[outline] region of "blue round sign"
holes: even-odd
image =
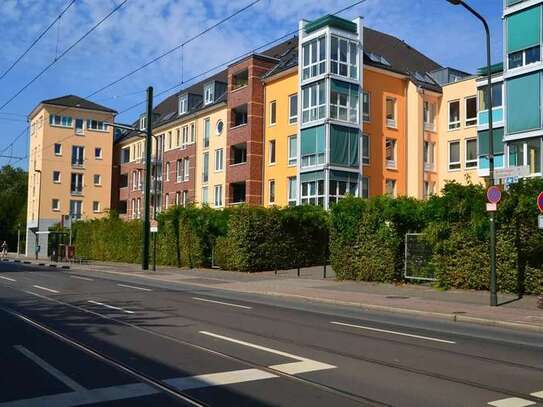
[[[537,205],[539,210],[543,213],[543,192],[540,192],[537,198]]]
[[[487,196],[488,202],[496,204],[497,203],[501,200],[501,191],[498,186],[491,186],[487,191]]]

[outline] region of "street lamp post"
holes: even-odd
[[[490,32],[488,24],[484,18],[475,10],[463,0],[446,0],[453,5],[461,5],[482,22],[486,35],[487,80],[486,98],[488,103],[488,126],[489,148],[488,156],[489,162],[489,186],[494,186],[494,150],[493,137],[492,92],[491,88],[492,84],[491,77],[491,59],[490,36]],[[490,255],[491,259],[490,282],[490,290],[491,294],[490,301],[491,306],[497,306],[496,251],[496,235],[495,212],[491,210],[490,215]]]
[[[151,189],[150,185],[151,179],[151,164],[152,142],[153,137],[152,132],[153,87],[148,87],[147,94],[146,129],[142,130],[131,126],[121,124],[109,123],[104,123],[108,126],[136,132],[139,133],[145,137],[145,179],[144,202],[143,242],[142,245],[142,270],[149,270],[149,264],[150,232],[150,206],[151,200],[150,195]]]

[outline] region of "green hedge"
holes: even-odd
[[[327,255],[328,237],[328,215],[321,207],[309,206],[288,207],[283,209],[242,206],[232,209],[228,224],[228,231],[225,237],[218,239],[215,249],[215,260],[217,265],[225,269],[253,272],[258,271],[284,269],[324,264]]]

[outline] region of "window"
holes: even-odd
[[[179,128],[177,129],[176,130],[176,136],[175,147],[180,147],[181,145],[181,133]]]
[[[387,138],[385,142],[386,162],[386,167],[389,168],[396,168],[396,140],[394,139],[389,139]]]
[[[93,181],[95,186],[101,186],[102,182],[101,181],[101,175],[97,174],[96,173],[93,177]]]
[[[477,151],[477,140],[476,138],[472,138],[470,139],[466,139],[465,142],[466,143],[465,148],[465,166],[466,168],[470,168],[477,167],[478,160],[477,159],[478,156]]]
[[[325,118],[326,110],[326,89],[324,80],[307,86],[302,89],[302,123],[305,123]]]
[[[448,126],[449,130],[460,128],[460,103],[457,99],[457,101],[452,101],[448,103],[449,118],[448,122]]]
[[[172,148],[172,134],[170,130],[167,134],[166,139],[166,149],[168,149],[168,150]]]
[[[215,171],[222,171],[224,168],[224,151],[221,147],[221,149],[216,149],[215,152]]]
[[[294,94],[289,96],[289,123],[292,124],[297,122],[298,114],[298,94]]]
[[[472,126],[477,125],[477,100],[476,96],[465,98],[466,116],[465,126]]]
[[[391,197],[396,197],[396,180],[391,179],[387,179],[386,181],[385,188],[385,194]]]
[[[237,182],[235,183],[231,183],[232,199],[232,203],[235,204],[240,204],[245,202],[246,200],[246,187],[245,182]]]
[[[289,177],[288,180],[288,205],[291,206],[296,205],[297,195],[297,178],[295,177]]]
[[[169,208],[170,200],[169,193],[166,193],[165,196],[165,209],[168,209]]]
[[[425,130],[434,131],[435,129],[435,116],[436,108],[435,104],[427,101],[424,101],[423,105],[424,127]]]
[[[60,203],[59,199],[52,199],[52,211],[60,211]]]
[[[362,138],[362,162],[365,166],[370,164],[370,139],[368,135],[363,133]]]
[[[133,190],[137,190],[138,188],[138,173],[137,171],[133,171],[132,174],[132,186]]]
[[[78,195],[82,194],[83,190],[83,174],[76,173],[72,173],[71,176],[71,193],[74,195]]]
[[[275,180],[270,180],[269,183],[269,204],[274,204],[275,202]]]
[[[298,136],[294,135],[288,137],[288,166],[292,166],[296,165],[297,161],[297,137]]]
[[[350,194],[357,197],[358,189],[358,184],[357,179],[359,175],[353,174],[346,179],[348,180],[339,180],[331,179],[329,182],[329,203],[332,204],[336,203],[344,197],[345,195]]]
[[[270,142],[269,140],[269,164],[275,164],[276,162],[276,142],[275,140],[271,140]]]
[[[326,41],[324,36],[314,39],[303,44],[302,49],[303,60],[302,81],[325,73],[326,45]]]
[[[276,101],[272,101],[271,103],[270,101],[270,126],[272,126],[276,124],[277,109],[277,105]]]
[[[181,202],[180,203],[181,195],[179,191],[178,190],[175,194],[175,205],[178,206],[179,206]]]
[[[324,180],[319,180],[315,181],[301,182],[301,204],[307,204],[324,206]]]
[[[96,213],[100,212],[100,202],[98,201],[93,201],[92,208],[93,208],[93,212]]]
[[[396,126],[396,100],[393,98],[386,97],[386,123],[387,127],[390,127],[395,128]]]
[[[540,61],[540,46],[538,45],[524,50],[511,53],[508,56],[508,69],[512,69],[535,63]]]
[[[247,104],[245,104],[232,109],[232,127],[235,127],[247,124],[248,117],[247,114]]]
[[[121,164],[126,163],[128,163],[130,160],[130,148],[128,147],[126,148],[121,149],[121,159],[120,157]]]
[[[247,160],[247,149],[246,144],[239,144],[231,147],[231,165],[240,164],[245,163]]]
[[[503,103],[502,90],[502,83],[492,84],[491,91],[492,89],[492,100],[493,108],[502,107]],[[479,111],[483,111],[488,110],[489,104],[487,100],[487,86],[483,86],[478,88]]]
[[[530,174],[541,173],[541,139],[533,139],[526,142],[527,165],[528,165],[530,170]]]
[[[301,167],[305,168],[323,164],[325,159],[325,135],[324,126],[318,126],[302,130],[300,143],[301,149],[300,153],[301,159]]]
[[[177,160],[176,161],[176,180],[177,182],[181,182],[183,178],[182,171],[183,167],[182,166],[182,161],[184,160],[179,159]]]
[[[72,158],[71,163],[72,161],[72,166],[83,166],[84,160],[84,147],[80,146],[72,146]]]
[[[222,207],[223,205],[222,189],[222,185],[215,185],[214,190],[214,206],[217,207]]]
[[[53,171],[53,176],[52,174],[53,182],[56,183],[60,183],[61,181],[61,176],[60,171]]]
[[[182,192],[182,204],[183,206],[187,206],[189,203],[189,197],[187,189]]]
[[[331,73],[354,79],[358,79],[358,46],[357,42],[351,41],[340,37],[332,36],[331,39]]]
[[[358,86],[344,82],[333,80],[331,84],[330,105],[330,118],[354,123],[358,123],[358,107],[359,95]]]
[[[191,123],[190,128],[190,144],[195,143],[196,137],[196,127],[195,123]]]
[[[106,127],[103,121],[99,121],[90,119],[88,120],[87,121],[87,129],[102,131],[106,131]]]
[[[365,176],[362,176],[362,180],[361,185],[362,188],[361,193],[361,197],[366,199],[369,198],[369,178]]]
[[[98,147],[96,147],[95,150],[95,159],[102,159],[102,149]]]
[[[54,153],[56,156],[60,156],[62,155],[62,151],[61,144],[57,143],[55,143],[54,146]]]
[[[423,193],[424,195],[424,199],[427,199],[434,194],[434,183],[432,182],[425,181],[424,184],[424,189]]]
[[[189,158],[185,158],[183,161],[183,179],[184,181],[188,181],[189,180],[190,172],[190,160]]]
[[[75,120],[75,133],[78,134],[83,134],[84,132],[83,126],[84,124],[84,120],[79,118]]]
[[[216,124],[216,135],[219,136],[221,135],[223,131],[224,125],[223,121],[219,119]]]
[[[206,186],[202,188],[201,193],[201,204],[203,205],[208,204],[209,200],[208,199],[208,187]]]
[[[187,144],[189,144],[189,128],[188,126],[184,126],[182,129],[182,142],[181,147],[182,149],[186,148]]]
[[[124,188],[128,187],[128,174],[124,173],[126,174],[120,174],[119,183],[119,188]]]
[[[82,201],[72,200],[70,200],[70,215],[71,219],[79,219],[81,218],[82,210]]]
[[[245,70],[233,75],[232,80],[232,90],[235,90],[242,87],[247,86],[248,82],[248,70]]]
[[[146,130],[147,126],[147,118],[146,116],[142,116],[140,119],[139,125],[139,129],[142,130]]]
[[[72,117],[66,116],[54,115],[50,115],[49,117],[50,125],[64,127],[72,127]]]
[[[203,164],[202,181],[203,183],[207,183],[209,179],[209,152],[205,152],[203,155]]]
[[[141,217],[141,198],[137,198],[136,203],[136,217],[139,218]]]
[[[188,95],[185,94],[180,96],[178,102],[178,114],[181,115],[188,113]]]
[[[204,148],[208,148],[209,147],[210,139],[210,119],[208,118],[207,117],[204,121],[204,129],[203,142],[203,146]]]
[[[214,83],[213,82],[206,84],[204,87],[204,105],[206,105],[214,102]]]
[[[370,95],[368,92],[364,91],[362,93],[363,105],[362,103],[363,111],[363,121],[368,122],[370,121]]]
[[[166,162],[165,167],[165,180],[167,183],[170,179],[170,162]]]
[[[431,142],[427,141],[424,141],[423,146],[423,156],[424,168],[426,171],[431,170],[433,170],[435,166],[435,144]]]
[[[449,142],[449,149],[448,162],[449,170],[454,170],[459,169],[461,168],[460,155],[460,142],[458,141],[451,141],[453,142]]]

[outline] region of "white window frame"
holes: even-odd
[[[397,198],[397,181],[396,179],[388,178],[385,181],[385,195],[388,195],[395,198],[396,196]],[[388,191],[388,186],[390,182],[392,186],[393,186],[391,195]]]
[[[298,93],[293,94],[289,95],[289,124],[293,124],[297,123],[298,119]],[[295,115],[292,115],[292,109],[293,105],[295,108]],[[297,98],[296,99],[295,103],[293,103],[293,98]]]
[[[100,147],[95,147],[94,152],[94,158],[98,160],[102,160],[103,158],[103,149]],[[97,150],[99,150],[99,155],[95,154],[97,153]]]
[[[537,46],[530,47],[525,49],[513,52],[507,54],[507,64],[508,70],[516,70],[520,68],[541,62],[541,45],[537,45]],[[539,60],[533,62],[527,63],[526,62],[526,54],[528,50],[532,49],[535,48],[539,48],[540,55],[539,56]],[[522,53],[522,63],[520,66],[512,67],[510,65],[510,57],[512,54],[516,54],[518,53]]]
[[[433,171],[435,168],[435,145],[436,144],[431,141],[424,140],[423,143],[423,159],[424,167],[425,171]]]
[[[288,152],[288,166],[291,167],[296,166],[297,162],[297,135],[290,135],[292,136],[288,136],[288,144],[287,148]],[[294,139],[294,144],[296,147],[296,151],[293,152],[291,148],[291,139]]]
[[[327,101],[326,92],[326,81],[318,81],[306,86],[302,87],[302,123],[308,123],[324,119],[326,116],[326,105]],[[317,103],[316,105],[311,105],[312,96],[316,91],[316,95],[315,99]],[[307,111],[307,120],[304,120],[304,115]],[[307,101],[307,107],[304,107],[306,99]],[[322,109],[322,117],[320,112]],[[321,93],[321,87],[323,91]]]
[[[147,124],[147,117],[145,116],[140,117],[139,128],[141,131],[146,130]]]
[[[343,121],[349,123],[358,124],[359,120],[359,92],[356,92],[356,103],[355,107],[351,106],[353,93],[351,87],[358,87],[357,85],[349,84],[349,91],[346,100],[346,104],[344,105],[340,103],[341,98],[338,96],[334,104],[333,98],[332,91],[330,91],[330,118],[334,120]],[[341,109],[344,109],[346,114],[346,118],[341,118],[340,113]],[[350,119],[354,117],[355,121]]]
[[[276,184],[275,179],[272,179],[268,181],[268,201],[269,205],[275,205],[276,199]],[[272,195],[272,191],[273,189],[273,193]]]
[[[219,172],[224,170],[224,150],[225,149],[221,148],[215,150],[215,172]]]
[[[287,201],[289,205],[295,205],[297,202],[297,178],[296,176],[292,176],[287,178]],[[291,195],[291,191],[292,191],[291,187],[291,183],[295,184],[294,185],[294,196]]]
[[[461,162],[461,153],[460,149],[461,145],[460,140],[452,140],[448,141],[448,148],[447,152],[448,156],[448,171],[457,171],[461,170],[462,167]],[[451,145],[453,145],[454,144],[458,144],[459,154],[458,161],[451,161]]]
[[[385,158],[386,168],[392,169],[396,169],[397,167],[397,140],[393,138],[386,138],[385,141]],[[387,146],[388,142],[392,142],[392,155],[393,155],[392,159],[387,158],[386,153],[387,155]]]
[[[476,169],[478,166],[478,150],[477,137],[472,137],[470,138],[466,138],[464,141],[465,168],[468,169]],[[475,142],[475,158],[470,160],[468,160],[468,141]]]
[[[335,35],[331,35],[330,44],[330,73],[342,77],[356,80],[359,76],[358,56],[359,52],[359,46],[358,42],[347,38]],[[347,43],[346,57],[346,61],[341,61],[340,56],[341,43]],[[337,59],[333,59],[333,44],[334,40],[337,40],[337,46],[336,50]],[[340,74],[341,66],[345,66],[346,74]],[[337,65],[337,72],[334,72],[334,65]],[[352,48],[356,52],[354,56],[352,54]],[[355,73],[353,76],[353,70]]]
[[[222,193],[223,195],[222,189],[223,191],[222,184],[219,184],[214,186],[214,206],[218,208],[223,207],[223,198]]]
[[[204,85],[204,105],[208,105],[214,102],[214,82],[209,82]]]
[[[202,183],[208,184],[209,180],[209,155],[209,151],[208,153],[207,151],[203,153],[202,162]]]
[[[208,186],[203,186],[201,190],[201,203],[202,205],[207,204],[209,204],[209,190]]]
[[[169,161],[167,161],[165,165],[165,180],[166,182],[170,181],[170,167],[171,165]]]
[[[276,141],[275,139],[268,141],[268,164],[271,165],[275,165],[277,161]]]
[[[360,196],[362,198],[369,198],[370,192],[369,193],[370,178],[367,176],[363,176],[361,177]],[[365,191],[366,189],[367,194],[366,195],[368,196],[364,196],[364,186],[366,186]],[[363,184],[367,183],[366,184],[366,185]]]
[[[269,121],[269,126],[272,127],[276,125],[277,123],[277,102],[278,101],[274,100],[270,102],[269,107],[270,114]]]
[[[92,203],[92,207],[93,213],[100,213],[101,211],[101,206],[100,201],[93,201]]]
[[[392,97],[386,97],[385,100],[385,114],[386,126],[390,128],[397,128],[397,124],[396,120],[397,116],[397,102],[396,98]],[[388,108],[389,102],[392,102],[392,118],[388,118]]]
[[[302,81],[324,74],[326,71],[326,48],[327,44],[326,35],[321,35],[302,44]],[[324,46],[324,55],[323,59],[319,59],[321,55],[321,47]],[[306,63],[306,51],[308,51],[308,57]],[[316,51],[316,57],[313,61],[313,55]],[[312,44],[316,44],[315,48]]]
[[[62,144],[59,143],[55,143],[54,146],[54,155],[57,156],[62,156]],[[56,150],[58,145],[58,154]]]
[[[85,120],[81,118],[76,118],[74,122],[74,124],[75,134],[79,135],[83,135],[84,133]],[[79,129],[77,125],[78,121],[81,122],[81,126]]]
[[[183,179],[184,181],[188,181],[190,176],[190,158],[184,158],[183,161]]]
[[[301,182],[300,201],[303,204],[310,204],[319,205],[319,199],[323,199],[322,200],[324,206],[325,200],[325,180],[317,180],[315,181]],[[314,190],[314,194],[310,194],[310,189],[309,184],[313,184],[315,189]],[[322,194],[319,194],[319,182],[322,182]],[[304,194],[304,185],[307,185],[307,194]],[[314,203],[311,203],[311,199],[315,199]]]
[[[209,148],[210,143],[211,129],[211,120],[209,117],[204,119],[203,128],[204,126],[203,143],[203,148],[205,149]],[[192,131],[192,126],[191,128],[191,133]]]
[[[186,94],[179,96],[178,103],[178,115],[182,115],[188,113],[188,95]]]
[[[86,126],[88,130],[104,132],[107,131],[105,126],[104,121],[92,119],[87,119]]]
[[[371,96],[369,92],[363,90],[362,93],[362,110],[363,122],[370,122],[371,114]],[[367,112],[364,111],[364,106],[367,105]],[[365,97],[367,102],[366,104],[365,102]]]
[[[94,174],[93,177],[93,182],[94,186],[102,186],[102,178],[100,174]],[[98,177],[98,182],[96,182],[96,177]]]
[[[362,137],[362,151],[361,156],[363,165],[370,165],[371,159],[370,160],[371,154],[371,140],[369,135],[363,132]],[[364,140],[367,140],[367,147],[368,145],[367,151],[364,151]]]
[[[57,170],[53,170],[52,177],[53,183],[58,184],[62,183],[61,182],[61,171]],[[55,180],[55,175],[58,174],[58,178],[56,179]]]
[[[465,117],[465,127],[470,127],[477,126],[478,117],[477,106],[477,96],[475,95],[473,96],[469,96],[465,98],[464,97]],[[472,99],[476,100],[475,101],[475,116],[473,117],[469,117],[468,119],[468,110],[467,106],[468,100]]]
[[[430,131],[434,132],[436,128],[435,125],[436,111],[436,107],[435,103],[428,101],[424,101],[423,104],[424,130]]]
[[[447,108],[448,126],[448,131],[459,129],[461,126],[461,116],[460,105],[460,101],[461,100],[458,99],[454,100],[448,101]],[[458,119],[455,121],[451,121],[451,105],[456,104],[454,103],[458,103]]]
[[[220,120],[217,120],[215,129],[217,137],[218,135],[219,137],[222,133],[224,129],[224,124],[223,120],[219,119]]]
[[[53,198],[51,202],[51,210],[56,212],[60,211],[60,199],[57,198]],[[56,206],[55,204],[56,202]]]

